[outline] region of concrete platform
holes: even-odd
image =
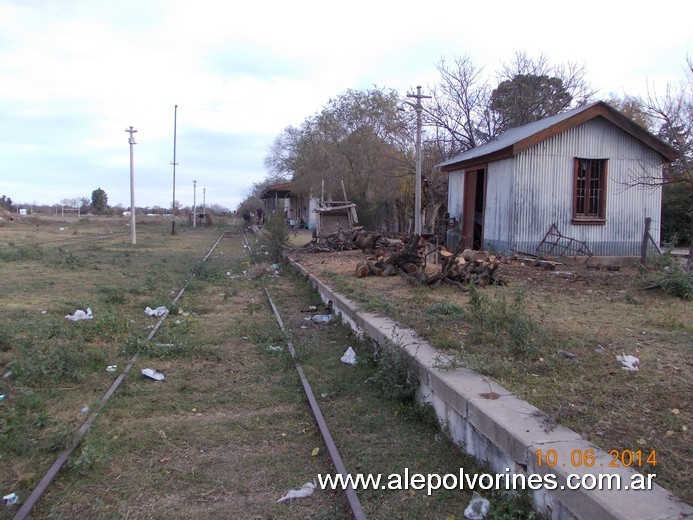
[[[441,354],[415,332],[402,326],[389,318],[358,310],[357,304],[331,289],[326,283],[310,273],[300,263],[290,259],[295,268],[314,286],[325,303],[331,301],[336,314],[358,334],[369,338],[378,344],[392,344],[405,349],[418,365],[420,384],[417,398],[432,405],[436,412],[443,431],[467,453],[488,464],[491,471],[503,475],[509,474],[524,478],[544,479],[552,484],[531,491],[535,509],[553,520],[585,519],[652,520],[693,519],[693,508],[654,482],[649,490],[619,489],[604,490],[570,489],[569,485],[584,477],[588,485],[599,479],[613,483],[617,479],[629,486],[633,479],[647,478],[626,467],[608,467],[612,457],[568,428],[549,424],[541,411],[489,379],[469,369],[440,369]],[[552,466],[547,465],[546,454],[550,452]],[[594,464],[587,467],[585,459]]]

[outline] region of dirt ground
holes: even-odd
[[[690,503],[693,499],[690,487],[693,450],[690,434],[693,418],[689,400],[693,390],[690,353],[693,342],[693,304],[664,294],[659,290],[643,290],[647,284],[636,267],[622,267],[618,270],[589,268],[583,259],[576,261],[565,260],[552,271],[517,260],[504,259],[498,274],[508,285],[485,287],[482,292],[492,298],[511,298],[520,290],[524,297],[523,309],[547,331],[550,340],[542,349],[521,357],[471,344],[467,338],[468,325],[461,319],[443,321],[431,311],[436,303],[445,302],[469,308],[468,294],[452,286],[411,287],[400,276],[355,278],[355,264],[367,256],[360,251],[308,254],[295,250],[291,256],[368,310],[385,313],[417,331],[442,350],[457,355],[460,364],[485,374],[543,411],[550,423],[560,423],[575,430],[605,450],[656,452],[657,465],[633,464],[635,470],[657,474],[657,482]],[[639,372],[626,372],[615,357],[624,354],[637,357],[641,363]],[[428,270],[437,271],[440,266],[428,264]],[[589,260],[593,267],[602,262]]]

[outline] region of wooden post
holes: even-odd
[[[641,247],[640,263],[643,265],[646,265],[646,259],[648,246],[648,242],[650,238],[649,229],[650,231],[651,218],[646,216],[645,221],[645,225]]]

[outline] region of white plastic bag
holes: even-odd
[[[142,375],[148,378],[152,379],[156,381],[164,381],[165,377],[162,373],[155,370],[148,368],[146,368],[141,370]]]
[[[352,365],[356,365],[357,363],[356,354],[352,347],[350,345],[341,358],[341,361],[346,364]]]
[[[292,489],[284,496],[277,500],[277,503],[283,503],[284,501],[291,500],[297,498],[304,498],[312,495],[316,487],[316,484],[312,482],[308,482],[303,485],[300,489]]]
[[[151,309],[151,308],[147,306],[145,310],[145,314],[148,316],[160,317],[164,315],[169,313],[169,310],[164,306],[157,307],[156,309]]]
[[[616,356],[616,359],[623,364],[623,370],[631,372],[639,372],[639,360],[637,357],[630,355],[626,355],[625,353],[621,356]]]
[[[82,320],[93,319],[93,316],[91,308],[87,308],[86,312],[80,309],[76,310],[73,315],[66,315],[65,318],[71,321],[78,321]]]
[[[482,497],[477,492],[473,492],[473,497],[464,512],[464,517],[469,520],[484,520],[490,509],[490,502]]]

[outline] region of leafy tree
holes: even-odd
[[[504,65],[501,74],[501,80],[496,89],[492,91],[489,107],[498,117],[498,130],[502,131],[546,118],[571,108],[585,104],[594,92],[584,79],[585,69],[569,62],[567,65],[551,66],[543,55],[536,59],[529,58],[525,53],[517,53],[514,62]]]
[[[411,147],[414,141],[408,138],[408,122],[397,110],[399,98],[396,92],[376,88],[365,92],[349,90],[329,102],[320,112],[306,119],[299,128],[289,127],[276,139],[264,162],[275,175],[290,175],[298,191],[335,200],[344,200],[344,194],[358,205],[361,218],[366,225],[373,226],[376,221],[386,216],[387,208],[383,209],[383,203],[394,199],[401,180],[413,174],[405,146]]]
[[[108,198],[106,193],[102,188],[98,188],[92,192],[91,197],[91,207],[93,211],[97,214],[104,214],[108,207]]]
[[[2,195],[0,198],[0,207],[1,207],[9,211],[12,210],[13,204],[13,202],[11,198],[6,196],[7,195]]]

